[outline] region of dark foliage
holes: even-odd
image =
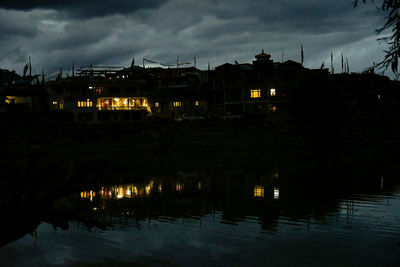
[[[386,54],[384,59],[376,65],[373,66],[373,68],[377,67],[386,69],[390,67],[393,72],[398,76],[398,59],[400,56],[400,13],[399,15],[400,7],[400,0],[384,0],[378,8],[385,14],[386,21],[384,25],[376,30],[378,34],[382,33],[387,30],[391,30],[391,34],[389,36],[378,38],[378,41],[384,42],[389,46],[388,50],[384,50]],[[357,7],[359,0],[354,0],[354,7]],[[360,0],[365,4],[368,0]]]

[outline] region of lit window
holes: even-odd
[[[182,102],[173,102],[173,106],[176,107],[181,107],[182,106]]]
[[[93,87],[91,86],[89,86],[88,89],[93,89]]]
[[[269,107],[270,112],[275,113],[277,112],[277,109],[276,105],[274,105],[270,104]]]
[[[276,89],[272,88],[271,90],[270,88],[270,96],[276,96]]]
[[[379,94],[377,96],[379,101],[381,99],[381,95]]]
[[[78,107],[91,107],[93,106],[93,102],[88,99],[85,101],[78,101]]]
[[[195,106],[199,106],[199,101],[195,101]]]
[[[103,92],[103,87],[94,87],[96,95],[97,94],[102,94]]]
[[[157,107],[159,107],[159,102],[155,102],[155,107],[159,108]]]
[[[262,186],[254,186],[254,197],[264,197],[264,187]]]
[[[57,101],[53,101],[53,105],[57,105],[59,103]]]
[[[261,90],[257,89],[253,90],[251,90],[251,98],[260,98],[261,96]]]

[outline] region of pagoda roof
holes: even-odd
[[[271,55],[264,52],[264,49],[262,49],[262,52],[260,54],[256,55],[255,56],[255,57],[257,60],[270,59]]]

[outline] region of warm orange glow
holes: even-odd
[[[97,99],[97,103],[96,107],[100,110],[140,110],[144,109],[150,112],[151,111],[149,105],[148,107],[148,102],[147,98],[141,97],[134,97],[136,98],[128,97],[122,97],[108,98],[102,97]]]
[[[260,98],[261,96],[261,90],[259,89],[253,89],[255,90],[251,90],[251,95],[250,93],[251,98]]]
[[[199,101],[195,101],[195,106],[199,106]]]
[[[254,197],[256,197],[263,198],[264,196],[264,187],[262,186],[254,186]]]
[[[276,89],[272,88],[271,90],[270,88],[270,96],[276,96]]]

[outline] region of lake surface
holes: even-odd
[[[123,183],[87,186],[84,190],[59,199],[43,209],[40,213],[36,230],[0,248],[0,266],[86,266],[179,265],[212,266],[319,265],[398,266],[400,262],[400,186],[397,171],[367,167],[350,171],[344,167],[333,170],[317,169],[271,169],[254,172],[246,170],[212,173],[191,173],[177,172],[173,175],[125,179]]]

